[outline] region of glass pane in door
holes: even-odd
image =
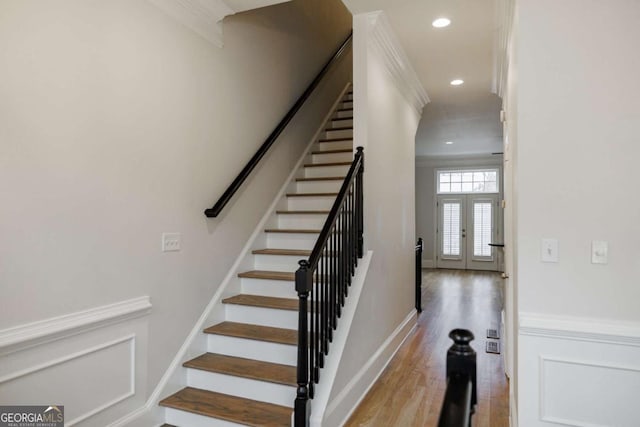
[[[442,253],[443,256],[461,256],[460,228],[461,218],[461,204],[458,202],[444,202],[443,205]]]
[[[488,201],[486,202],[473,202],[473,239],[474,245],[473,256],[491,257],[492,253],[492,249],[488,244],[492,242],[493,226],[492,203]]]

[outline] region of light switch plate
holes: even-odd
[[[592,241],[591,262],[594,264],[608,264],[608,241],[597,241]]]
[[[558,239],[542,239],[541,250],[541,261],[544,262],[554,263],[558,262],[559,258],[558,253]]]
[[[162,252],[176,251],[180,251],[181,247],[181,237],[180,233],[162,233]]]

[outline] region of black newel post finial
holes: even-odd
[[[475,338],[471,331],[464,329],[454,329],[449,333],[449,337],[455,342],[449,349],[447,353],[447,377],[454,375],[465,375],[470,377],[472,382],[472,394],[471,401],[472,409],[477,403],[477,382],[476,353],[469,343]]]

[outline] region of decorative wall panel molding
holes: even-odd
[[[0,356],[29,347],[60,339],[96,328],[148,314],[151,310],[151,302],[148,296],[141,297],[77,312],[0,330]]]
[[[519,323],[520,333],[524,335],[539,336],[552,338],[556,337],[569,339],[627,345],[640,346],[640,324],[631,322],[591,319],[563,316],[555,316],[533,313],[521,313]]]

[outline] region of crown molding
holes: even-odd
[[[406,99],[414,108],[419,117],[422,115],[422,109],[430,100],[425,90],[401,45],[386,15],[383,11],[376,11],[364,14],[367,19],[369,31],[369,35],[368,39],[372,47],[378,51],[383,59],[387,70],[393,78],[401,92]]]
[[[152,4],[160,9],[165,13],[176,20],[197,33],[211,43],[218,47],[223,47],[223,41],[222,20],[227,16],[244,11],[263,7],[285,2],[291,0],[147,0]]]
[[[495,0],[495,16],[496,28],[494,32],[493,63],[492,92],[503,98],[506,92],[509,63],[512,50],[512,40],[513,24],[515,17],[515,7],[514,0]]]

